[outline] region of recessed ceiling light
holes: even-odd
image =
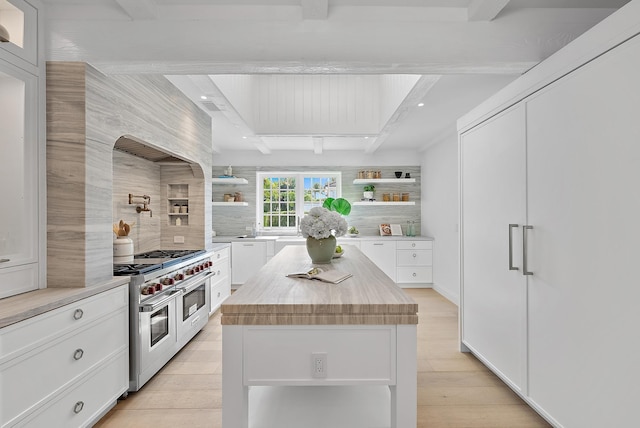
[[[424,103],[422,102],[418,104],[418,107],[423,107],[424,105]]]
[[[366,136],[365,135],[364,139],[368,139],[370,137]]]
[[[207,98],[207,96],[203,95],[202,95],[199,97],[203,100],[206,100]]]
[[[247,136],[244,136],[241,138],[246,139],[247,139]]]

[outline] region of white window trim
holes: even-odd
[[[304,201],[304,177],[336,177],[336,199],[342,196],[342,171],[331,171],[325,170],[323,171],[256,171],[256,225],[259,230],[270,231],[277,231],[285,233],[296,233],[299,222],[304,215],[304,203],[298,203]],[[265,228],[262,224],[263,216],[263,202],[264,198],[263,187],[263,181],[265,177],[294,177],[296,180],[296,184],[301,183],[303,185],[296,185],[296,227],[269,227]]]

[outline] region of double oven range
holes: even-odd
[[[129,391],[137,391],[156,373],[187,343],[207,324],[210,304],[210,277],[213,276],[211,253],[204,250],[159,250],[135,255],[133,262],[126,264],[114,264],[114,276],[130,276],[130,382]]]

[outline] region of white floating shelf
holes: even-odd
[[[231,184],[240,185],[244,184],[244,185],[248,184],[248,180],[244,178],[232,177],[234,178],[225,178],[215,177],[213,178],[212,179],[212,184]]]
[[[248,202],[212,202],[212,206],[247,206],[249,205]]]
[[[176,213],[170,212],[172,213],[168,213],[169,216],[188,216],[189,213]]]
[[[387,178],[385,179],[354,179],[352,184],[359,184],[380,183],[398,183],[400,184],[415,183],[416,178]]]
[[[378,201],[374,202],[358,201],[359,202],[355,202],[351,203],[351,205],[356,206],[384,206],[411,205],[415,205],[415,201],[388,201],[384,202]]]
[[[170,197],[169,196],[168,201],[187,201],[190,199],[187,197]]]

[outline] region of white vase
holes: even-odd
[[[113,253],[114,263],[129,263],[133,262],[134,251],[134,247],[132,239],[126,236],[118,236],[113,243]]]
[[[372,191],[366,191],[362,193],[364,194],[363,195],[364,199],[373,199],[374,197],[374,192]]]

